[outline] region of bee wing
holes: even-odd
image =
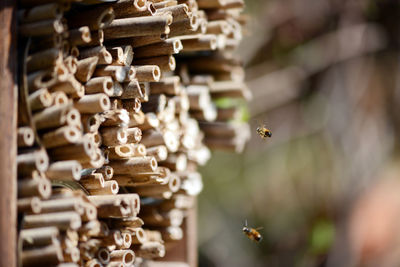
[[[263,228],[264,227],[259,227],[254,229],[256,230],[259,231],[257,230],[262,230]]]

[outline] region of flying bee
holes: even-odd
[[[256,242],[260,242],[262,239],[262,237],[261,234],[257,231],[263,228],[261,227],[259,227],[255,229],[247,226],[247,219],[245,222],[245,226],[243,228],[243,232],[249,239],[254,241]]]
[[[265,139],[266,137],[270,137],[272,136],[272,132],[263,125],[264,126],[258,126],[256,130],[258,134],[259,134],[262,139]]]

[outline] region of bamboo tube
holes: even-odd
[[[95,172],[97,173],[101,173],[103,176],[105,180],[109,180],[112,179],[114,172],[113,168],[110,166],[102,166],[102,167],[96,170]]]
[[[104,265],[100,265],[102,264],[96,259],[92,259],[88,261],[86,261],[84,266],[87,267],[101,267]]]
[[[156,65],[145,65],[141,66],[135,66],[136,73],[136,77],[138,81],[143,82],[155,82],[159,81],[161,76],[161,72],[160,68]]]
[[[56,19],[55,20],[51,19],[49,20],[45,20],[34,22],[27,23],[19,25],[19,33],[21,36],[28,37],[34,37],[48,35],[60,34],[64,31],[64,27],[61,21]]]
[[[150,147],[146,148],[148,157],[149,156],[154,156],[157,161],[157,162],[166,160],[168,155],[168,152],[166,146],[162,145],[160,145],[158,146]]]
[[[98,64],[111,64],[113,59],[111,53],[103,46],[97,46],[95,47],[88,48],[81,50],[80,51],[80,58],[82,59],[95,56],[99,57]]]
[[[145,93],[143,89],[139,84],[139,83],[136,79],[129,82],[130,83],[125,83],[123,86],[123,92],[120,97],[122,99],[132,99],[136,98],[141,99],[144,97]]]
[[[217,111],[217,116],[216,120],[218,121],[222,121],[237,120],[240,115],[240,111],[238,108],[234,107],[231,107],[227,108],[218,108]]]
[[[161,94],[176,95],[180,93],[180,88],[179,86],[180,80],[179,76],[172,76],[170,77],[166,77],[162,79],[158,82],[154,82],[150,83],[150,90],[151,94]]]
[[[105,127],[100,130],[101,137],[102,135],[103,145],[108,146],[116,146],[125,144],[127,141],[127,130],[126,128],[116,127]]]
[[[51,95],[46,88],[43,88],[36,91],[29,95],[28,100],[30,107],[32,111],[36,111],[41,110],[45,108],[50,106],[53,102],[52,96]]]
[[[252,95],[250,91],[245,84],[236,82],[234,81],[223,81],[219,82],[215,82],[210,85],[210,93],[213,98],[220,98],[224,97],[237,98],[242,98],[247,100],[251,99]]]
[[[89,138],[84,137],[82,141],[84,141],[83,142],[79,144],[75,144],[61,147],[54,148],[49,150],[49,154],[52,158],[54,160],[69,160],[73,159],[78,161],[81,163],[86,160],[90,161],[91,160],[95,158],[95,146]]]
[[[81,27],[79,26],[88,25],[91,30],[95,30],[102,29],[110,25],[115,17],[113,8],[105,6],[99,6],[96,8],[92,8],[84,10],[81,9],[79,13],[71,13],[68,19],[68,26],[72,28]]]
[[[173,209],[169,211],[165,212],[159,212],[153,208],[148,210],[143,210],[141,214],[141,218],[143,219],[144,223],[153,226],[160,227],[175,226],[179,226],[182,224],[184,217],[183,211],[178,209]]]
[[[161,235],[162,233],[162,238],[165,242],[181,240],[183,237],[183,232],[181,227],[177,226],[171,226],[164,228],[160,229]]]
[[[207,25],[207,34],[222,34],[227,35],[231,32],[231,28],[229,24],[226,20],[216,20],[212,21],[209,21]]]
[[[140,172],[154,172],[157,167],[157,162],[154,157],[134,157],[127,160],[110,162],[110,166],[113,167],[115,174],[132,174]]]
[[[69,30],[69,33],[68,40],[72,46],[77,46],[86,44],[90,42],[91,42],[92,39],[89,27],[87,26],[83,26],[81,27]]]
[[[142,244],[146,242],[147,240],[146,232],[141,228],[129,228],[129,230],[132,234],[131,236],[132,240],[132,244]]]
[[[57,48],[53,48],[45,50],[29,55],[27,58],[27,71],[29,72],[33,72],[39,70],[48,68],[56,64],[57,61],[61,60],[61,51]]]
[[[52,213],[33,215],[26,215],[24,218],[24,228],[32,228],[48,226],[55,226],[61,230],[65,230],[69,228],[73,230],[77,230],[81,225],[81,220],[79,214],[75,212],[67,211],[69,212],[62,212]]]
[[[93,204],[89,203],[84,203],[84,207],[85,211],[84,215],[82,216],[82,220],[86,222],[88,221],[92,221],[96,219],[97,219],[97,209]]]
[[[186,88],[187,90],[188,95],[189,99],[190,107],[191,110],[202,110],[206,107],[210,105],[211,101],[210,95],[209,94],[209,90],[208,86],[196,85],[191,85]]]
[[[183,49],[182,42],[178,39],[168,39],[165,41],[161,42],[144,46],[136,48],[134,48],[135,58],[145,58],[163,56],[180,53],[179,52]]]
[[[65,78],[61,79],[60,79],[53,85],[48,89],[53,92],[57,91],[61,91],[69,95],[74,98],[77,97],[81,97],[84,95],[84,91],[82,87],[82,84],[76,79],[74,75],[67,74]]]
[[[56,199],[46,200],[41,202],[42,212],[42,214],[45,213],[59,212],[68,211],[72,211],[76,212],[81,215],[84,213],[84,209],[82,201],[78,198],[59,198],[61,199]]]
[[[135,213],[134,207],[133,198],[132,196],[127,196],[120,194],[122,195],[93,195],[88,198],[97,206],[98,212],[98,217],[101,218],[117,217],[118,218],[123,217],[127,217]],[[131,197],[132,199],[128,198]],[[132,195],[134,194],[129,194]]]
[[[183,47],[182,52],[202,51],[215,50],[217,47],[217,40],[216,35],[211,34],[207,34],[207,35],[184,36],[181,38],[179,38],[182,43]]]
[[[122,235],[123,243],[121,247],[119,248],[125,249],[129,249],[132,243],[132,237],[130,233],[128,232],[123,232]]]
[[[45,150],[37,150],[35,151],[17,155],[17,160],[18,174],[21,175],[27,174],[29,175],[31,174],[33,170],[37,170],[41,172],[43,172],[47,170],[49,162],[49,159]]]
[[[135,187],[135,192],[142,196],[153,196],[164,195],[165,192],[171,192],[173,193],[178,191],[180,187],[181,183],[180,178],[172,174],[169,178],[168,184],[163,185],[145,186]],[[167,193],[166,195],[171,195]]]
[[[143,220],[138,217],[129,217],[131,218],[126,218],[115,220],[114,219],[111,223],[114,227],[121,228],[129,227],[134,228],[142,227],[144,223]]]
[[[194,197],[192,197],[182,194],[175,194],[172,199],[166,200],[165,200],[158,205],[157,204],[157,209],[161,211],[167,211],[175,208],[180,209],[188,209],[193,207],[194,203]]]
[[[52,107],[49,107],[33,115],[33,121],[35,125],[38,130],[54,128],[59,127],[66,124],[73,125],[80,123],[80,116],[79,112],[75,109],[71,109],[67,106],[56,106]]]
[[[130,144],[124,144],[126,145],[121,145],[108,148],[108,158],[111,159],[127,159],[133,156],[134,153],[133,148]]]
[[[56,76],[55,78],[56,73],[51,70],[41,70],[36,72],[28,74],[27,78],[28,82],[28,87],[30,92],[33,92],[37,90],[42,88],[46,88],[51,85],[55,84],[56,80]],[[60,72],[63,72],[64,70],[63,68],[59,68]],[[64,74],[62,73],[57,73],[62,76]]]
[[[173,17],[173,22],[175,22],[190,18],[190,15],[188,6],[185,4],[178,4],[180,5],[170,6],[166,7],[157,9],[156,14],[157,15],[163,14],[167,12],[171,12]]]
[[[105,66],[99,67],[95,70],[94,75],[97,76],[110,76],[114,79],[119,82],[124,82],[125,79],[129,71],[129,67],[124,66],[120,66],[109,65]]]
[[[77,143],[81,140],[82,136],[82,133],[76,127],[72,126],[64,126],[59,128],[54,131],[48,132],[41,136],[42,140],[42,144],[47,148],[51,148]]]
[[[176,62],[174,56],[170,55],[165,55],[167,56],[162,56],[149,58],[137,59],[135,60],[135,64],[140,65],[151,65],[149,64],[157,65],[160,69],[161,72],[165,72],[174,71],[176,67]]]
[[[102,139],[100,134],[97,132],[93,132],[89,133],[86,133],[85,136],[90,139],[91,139],[92,143],[97,147],[100,147],[102,143]]]
[[[26,23],[40,21],[44,20],[60,18],[62,15],[62,11],[58,3],[48,3],[50,4],[38,5],[28,9],[22,9],[18,10],[17,14],[19,23]]]
[[[119,82],[115,81],[114,80],[113,91],[113,96],[116,97],[120,97],[123,93],[123,88],[121,84]]]
[[[125,65],[124,63],[125,55],[124,57],[124,52],[122,48],[123,47],[110,47],[106,48],[108,49],[112,57],[112,64],[115,65]]]
[[[104,120],[102,123],[102,126],[112,126],[129,125],[130,120],[129,113],[124,109],[120,109],[116,110],[111,110],[108,112],[104,112],[102,115],[102,116]]]
[[[80,257],[80,250],[78,248],[74,247],[67,247],[67,248],[63,250],[63,254],[64,260],[69,262],[73,262],[77,263],[79,261]]]
[[[140,111],[141,109],[141,100],[140,102],[139,98],[135,98],[131,99],[126,99],[121,101],[122,107],[125,109],[129,112],[136,113]]]
[[[160,145],[166,145],[169,151],[172,152],[176,152],[179,146],[179,141],[175,135],[175,134],[170,131],[166,131],[163,133],[158,132],[160,131],[151,130],[147,130],[142,132],[142,138],[141,143],[145,145],[146,147],[150,147]]]
[[[128,266],[132,264],[133,263],[135,259],[135,255],[133,251],[131,250],[115,250],[110,252],[110,261],[119,261],[123,262],[123,264]]]
[[[118,175],[113,178],[116,182],[117,181],[120,186],[124,186],[129,187],[135,186],[139,183],[149,182],[150,180],[155,174],[151,173],[147,173],[146,175],[138,175],[140,176],[134,175]]]
[[[76,57],[72,56],[67,56],[63,61],[65,66],[66,66],[68,70],[71,74],[75,74],[77,70],[77,63],[78,61]]]
[[[164,245],[159,242],[147,242],[145,243],[140,245],[134,246],[135,252],[136,252],[136,256],[148,259],[155,258],[164,257],[165,255],[165,249]]]
[[[87,43],[86,43],[79,45],[83,47],[98,46],[102,46],[104,41],[104,31],[101,29],[93,31],[90,32],[91,37],[91,41],[90,41]]]
[[[98,236],[98,235],[100,232],[100,227],[101,229],[100,222],[97,220],[93,220],[84,224],[78,231],[79,235],[85,235],[90,237],[94,236]]]
[[[118,193],[119,189],[118,183],[116,181],[112,180],[110,181],[105,181],[104,186],[104,187],[89,189],[87,190],[91,193],[89,194],[100,195],[107,195],[112,194],[114,195]]]
[[[18,198],[17,203],[18,214],[19,213],[34,213],[36,214],[41,212],[41,203],[39,198],[37,197],[30,197],[28,198]]]
[[[97,257],[102,264],[107,264],[110,260],[110,254],[108,250],[104,248],[100,248],[98,252],[97,253]]]
[[[79,162],[75,160],[72,160],[68,161],[61,161],[55,162],[51,164],[46,172],[46,177],[51,180],[54,179],[54,180],[71,181],[79,181],[81,177],[81,172],[82,168]]]
[[[130,113],[129,116],[128,127],[137,127],[144,123],[145,121],[145,114],[141,111],[137,113]]]
[[[43,246],[50,245],[59,237],[59,230],[57,227],[51,226],[50,227],[46,227],[29,229],[22,229],[20,232],[20,237],[22,241],[23,247],[39,246]]]
[[[96,66],[99,60],[99,56],[91,56],[93,57],[89,57],[79,60],[77,64],[77,71],[75,75],[78,80],[82,82],[88,82],[94,73],[96,68]]]
[[[149,35],[164,34],[169,34],[169,29],[168,25],[171,24],[173,19],[171,15],[164,15],[162,16],[150,16],[133,18],[129,18],[115,19],[108,27],[104,29],[105,39],[109,39],[124,38],[128,37]]]
[[[82,116],[82,120],[83,128],[84,132],[97,132],[97,131],[101,124],[104,120],[99,114],[83,114]]]
[[[114,4],[113,5],[114,10],[116,18],[129,17],[138,12],[144,10],[148,7],[146,5],[147,1],[145,0],[126,0],[124,1],[119,1]]]
[[[187,163],[187,158],[185,154],[184,153],[181,153],[177,154],[170,154],[167,159],[163,161],[161,165],[166,167],[170,169],[172,171],[183,171],[186,169]]]
[[[169,37],[173,37],[185,35],[190,34],[195,34],[196,32],[199,28],[199,20],[196,14],[195,14],[190,17],[190,18],[175,22],[170,25],[170,32],[168,35]]]
[[[156,114],[151,112],[147,112],[145,115],[145,119],[143,123],[144,124],[139,125],[139,128],[142,130],[146,130],[154,128],[158,128],[160,124],[160,120],[158,119]]]
[[[150,95],[149,100],[148,102],[142,104],[142,111],[147,113],[148,112],[156,113],[157,114],[162,112],[165,110],[167,102],[166,96],[162,94],[157,94],[159,95]]]
[[[97,94],[85,95],[74,103],[74,107],[81,113],[87,113],[91,114],[105,111],[110,109],[111,106],[109,97],[105,94],[99,93]]]
[[[228,0],[199,0],[197,1],[199,8],[203,9],[207,9],[222,8],[225,4],[226,6],[227,1]]]
[[[140,142],[140,141],[142,137],[142,132],[139,128],[135,127],[131,128],[128,128],[127,131],[127,142],[130,143],[136,143]]]
[[[144,231],[146,235],[148,243],[149,242],[158,242],[162,243],[164,242],[161,235],[160,231],[152,230],[145,229]]]
[[[28,250],[23,250],[21,254],[21,262],[23,266],[40,266],[44,264],[48,264],[53,265],[60,263],[63,259],[63,255],[61,249],[61,247],[57,244],[51,244],[51,245],[43,247],[30,249]]]
[[[29,147],[33,145],[35,140],[34,137],[34,133],[31,127],[19,127],[17,131],[17,136],[18,148]]]
[[[93,173],[91,174],[85,175],[81,177],[80,184],[81,184],[87,189],[91,189],[104,188],[105,184],[104,176],[100,173]]]
[[[18,197],[22,198],[24,197],[28,197],[39,196],[45,199],[47,199],[51,194],[51,186],[50,182],[46,179],[40,179],[26,178],[28,179],[23,179],[18,181]]]

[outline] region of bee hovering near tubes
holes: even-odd
[[[245,222],[245,226],[243,228],[243,232],[249,239],[254,241],[258,243],[259,242],[262,240],[262,237],[261,234],[257,231],[263,228],[261,227],[259,227],[255,229],[250,227],[248,227],[247,223],[247,219]]]
[[[267,129],[265,125],[261,126],[258,126],[256,130],[258,134],[259,134],[262,139],[265,139],[266,137],[270,137],[272,136],[272,132],[268,129]]]

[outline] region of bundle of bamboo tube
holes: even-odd
[[[251,96],[243,83],[243,71],[239,61],[231,55],[240,40],[243,2],[238,0],[215,1],[205,0],[152,0],[120,0],[113,2],[90,1],[76,2],[43,0],[31,1],[21,0],[18,12],[20,45],[26,53],[21,58],[20,87],[18,117],[18,211],[20,215],[19,260],[23,266],[152,266],[153,259],[163,257],[184,235],[182,225],[188,210],[194,208],[195,197],[202,189],[202,179],[196,167],[206,163],[210,157],[210,149],[241,150],[248,136],[247,124],[232,124],[237,108],[218,108],[213,100],[223,98],[238,98],[247,99]]]

